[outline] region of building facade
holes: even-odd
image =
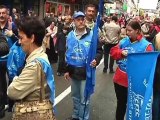
[[[16,8],[18,12],[24,15],[28,15],[29,12],[33,12],[38,16],[42,18],[43,18],[46,12],[50,13],[54,13],[56,15],[63,14],[61,15],[66,15],[70,14],[72,15],[74,11],[79,11],[79,10],[83,11],[85,7],[85,5],[89,3],[96,4],[98,5],[99,0],[0,0],[0,5],[5,5],[10,9],[10,13],[14,7],[15,8]],[[114,3],[115,0],[105,0],[105,3]],[[122,1],[124,0],[120,0],[118,1]]]
[[[80,3],[82,2],[79,0],[46,0],[45,5],[45,12],[50,13],[54,13],[52,14],[58,15],[62,14],[63,15],[67,15],[71,14],[75,11],[80,10],[82,6],[81,5]]]
[[[41,0],[1,0],[0,2],[1,6],[2,4],[7,6],[10,10],[10,11],[14,8],[16,8],[19,13],[23,13],[24,15],[28,14],[28,11],[34,11],[38,16],[40,13],[39,14],[40,10],[40,4]]]
[[[73,14],[74,11],[80,11],[78,10],[84,11],[85,7],[85,5],[90,3],[95,4],[99,5],[98,4],[99,0],[46,0],[45,8],[45,12],[51,12],[55,14],[56,15],[63,14],[61,15]],[[108,0],[111,1],[113,0]]]
[[[41,18],[44,17],[45,13],[47,12],[51,12],[55,14],[55,15],[64,14],[62,15],[71,14],[75,11],[79,10],[83,10],[85,5],[89,2],[86,0],[0,0],[0,5],[5,5],[10,9],[10,13],[14,7],[15,8],[16,8],[18,12],[24,14],[22,15],[27,15],[29,11],[30,12],[34,12],[37,15],[41,17]]]

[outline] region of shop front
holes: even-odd
[[[47,0],[45,6],[46,6],[45,11],[47,13],[52,13],[56,15],[70,15],[74,13],[72,12],[79,10],[79,5],[77,1],[79,0],[75,1],[77,0]]]
[[[5,5],[10,9],[10,13],[14,7],[15,8],[18,10],[16,11],[25,15],[29,14],[28,13],[28,11],[34,11],[35,13],[35,14],[39,15],[40,0],[1,0],[0,3],[0,5]]]

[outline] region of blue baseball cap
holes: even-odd
[[[73,16],[74,19],[78,17],[85,17],[84,13],[80,11],[76,12],[75,12]]]

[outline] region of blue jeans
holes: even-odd
[[[84,92],[86,81],[87,80],[76,80],[72,79],[71,90],[72,97],[73,101],[73,113],[72,118],[78,118],[80,120],[89,120],[89,107],[90,99],[88,99],[86,100],[84,96]]]

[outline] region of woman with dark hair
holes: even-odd
[[[54,120],[55,118],[53,113],[54,93],[55,92],[54,81],[52,70],[47,56],[42,47],[42,41],[45,34],[45,28],[43,22],[41,22],[38,18],[34,17],[27,17],[25,18],[19,22],[17,26],[19,31],[19,42],[21,45],[23,49],[26,54],[26,63],[19,76],[14,77],[12,82],[9,86],[7,92],[8,96],[15,101],[14,113],[13,114],[12,120]]]
[[[130,53],[136,53],[149,51],[153,51],[153,48],[151,43],[149,42],[142,36],[141,31],[141,27],[138,21],[130,21],[127,26],[126,28],[127,32],[127,37],[123,38],[119,43],[119,44],[112,48],[110,52],[111,57],[112,57],[116,60],[117,60],[118,67],[117,68],[115,74],[113,78],[115,91],[117,100],[116,116],[116,120],[124,120],[124,118],[126,110],[127,98],[128,80],[126,71],[127,55]]]

